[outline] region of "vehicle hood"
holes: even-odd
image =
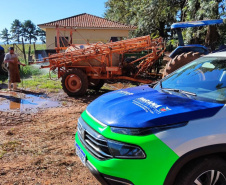
[[[217,113],[224,105],[222,104],[199,101],[174,95],[168,94],[152,89],[147,85],[142,86],[137,87],[114,91],[110,93],[103,95],[92,102],[87,108],[88,113],[96,119],[104,124],[114,127],[133,128],[144,128],[160,126],[178,123],[186,122],[192,120],[204,118],[211,117]]]

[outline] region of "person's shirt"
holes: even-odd
[[[4,58],[4,62],[6,60],[12,60],[16,58],[18,58],[18,56],[15,52],[14,54],[7,53]],[[7,68],[9,66],[8,62],[7,64]]]

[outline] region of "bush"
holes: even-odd
[[[29,65],[27,66],[23,66],[25,67],[21,66],[20,69],[20,76],[24,78],[28,78],[32,76],[41,75],[42,73],[42,71],[38,68],[34,66],[29,66]]]

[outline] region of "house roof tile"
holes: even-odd
[[[107,19],[92,15],[86,13],[82,13],[84,14],[81,14],[66,18],[42,24],[40,24],[37,26],[44,27],[56,27],[57,25],[60,27],[68,27],[85,28],[114,28],[125,29],[129,29],[133,30],[137,28],[136,26],[122,24],[122,23],[111,21]]]

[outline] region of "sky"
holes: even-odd
[[[12,23],[16,18],[22,22],[25,20],[31,20],[35,25],[45,23],[72,16],[83,13],[86,13],[102,17],[104,16],[105,8],[105,2],[108,0],[15,0],[5,1],[1,0],[0,21],[0,33],[5,28],[10,29]],[[0,42],[2,41],[0,38]]]

